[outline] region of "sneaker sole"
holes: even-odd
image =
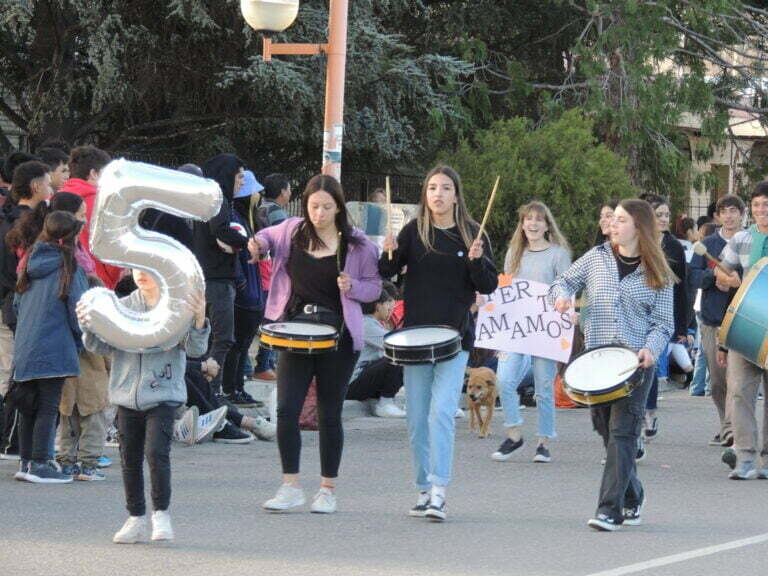
[[[732,474],[729,474],[729,479],[736,480],[751,480],[756,479],[758,475],[756,471],[751,471],[744,476]]]
[[[619,530],[620,525],[611,524],[594,519],[590,519],[587,524],[591,529],[602,532],[611,532]]]
[[[298,508],[305,505],[306,499],[301,502],[284,508],[269,507],[266,505],[262,505],[262,509],[268,512],[273,513],[282,513],[289,512]]]
[[[550,463],[551,461],[551,457],[546,457],[538,455],[534,457],[533,462],[538,463]]]
[[[72,478],[76,481],[86,482],[101,481],[105,481],[107,477],[103,476],[97,477],[93,476],[77,475]]]
[[[447,516],[445,513],[425,513],[424,517],[432,522],[440,523],[445,521]]]
[[[65,484],[74,482],[72,478],[66,479],[62,479],[42,478],[28,474],[26,480],[31,483],[50,484]]]
[[[0,460],[18,461],[22,460],[21,459],[19,455],[2,453],[1,455],[0,453]]]
[[[29,481],[27,473],[17,472],[14,475],[14,479],[18,481]]]
[[[136,544],[149,543],[149,536],[144,535],[135,539],[127,540],[120,540],[113,536],[112,542],[115,544],[127,545]]]
[[[411,517],[418,518],[422,518],[426,517],[426,510],[424,511],[419,511],[409,510],[408,515]]]
[[[230,444],[250,444],[253,440],[253,436],[248,438],[238,439],[225,439],[213,438],[213,442],[217,443]]]
[[[623,521],[623,525],[632,526],[638,526],[642,525],[642,521],[641,517],[636,519],[626,519]]]

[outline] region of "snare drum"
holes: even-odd
[[[318,354],[336,350],[338,346],[339,335],[337,330],[332,325],[300,321],[287,321],[262,325],[259,330],[260,345],[269,350],[285,351],[300,354]]]
[[[768,258],[764,258],[753,265],[727,309],[719,334],[719,340],[723,346],[737,352],[753,363],[764,369],[768,369]]]
[[[452,359],[461,351],[461,336],[458,331],[450,327],[436,325],[405,328],[393,331],[384,336],[384,355],[393,365],[410,365],[435,363]]]
[[[582,352],[569,363],[563,377],[565,391],[571,399],[580,404],[590,406],[608,403],[629,396],[642,377],[637,354],[629,348],[617,345],[608,345],[595,348]]]

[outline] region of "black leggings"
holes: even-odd
[[[38,462],[45,462],[54,458],[54,441],[59,411],[59,405],[65,380],[63,377],[32,380],[20,383],[17,385],[24,388],[26,394],[36,394],[36,401],[34,409],[29,411],[20,408],[19,447],[19,453],[22,460],[32,460]]]
[[[154,511],[163,511],[168,509],[171,496],[171,479],[170,452],[174,420],[175,406],[161,405],[146,411],[137,411],[118,406],[117,418],[123,481],[126,499],[126,506],[130,516],[143,516],[146,512],[144,489],[143,465],[145,454],[149,466],[151,485],[151,495]]]
[[[356,379],[352,381],[347,392],[346,399],[364,401],[369,399],[394,398],[403,385],[403,367],[391,364],[387,358],[381,358],[370,363],[364,367]]]
[[[348,383],[360,352],[354,352],[350,334],[345,330],[336,351],[313,355],[306,355],[284,352],[278,353],[277,376],[278,404],[277,409],[277,438],[284,474],[299,474],[301,443],[299,419],[311,380],[315,377],[317,389],[317,409],[319,429],[319,443],[322,477],[337,478],[343,447],[342,411]]]

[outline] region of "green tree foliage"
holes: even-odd
[[[323,57],[275,57],[270,64],[261,61],[261,37],[246,25],[239,12],[239,0],[130,0],[62,0],[54,2],[7,0],[0,4],[0,111],[29,136],[32,147],[48,137],[61,138],[71,143],[91,142],[117,153],[167,163],[200,159],[223,150],[236,151],[258,170],[315,171],[321,158],[325,68]],[[387,24],[411,8],[408,0],[358,0],[350,4],[344,155],[346,169],[413,164],[442,132],[461,120],[462,110],[454,95],[457,84],[469,68],[457,59],[431,50],[416,50]],[[273,41],[326,42],[327,8],[324,0],[304,0],[296,23]],[[8,141],[0,135],[0,147],[8,148]]]
[[[570,111],[536,129],[527,118],[517,118],[495,122],[491,128],[478,132],[473,140],[462,141],[455,151],[442,159],[461,173],[470,212],[479,220],[482,216],[496,177],[502,177],[487,227],[498,261],[502,260],[504,249],[517,223],[517,208],[533,199],[539,199],[549,206],[564,233],[572,244],[575,256],[583,253],[594,239],[600,206],[606,199],[627,197],[636,193],[627,175],[623,159],[595,140],[593,121],[576,111]]]

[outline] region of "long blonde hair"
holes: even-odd
[[[618,204],[632,217],[638,236],[638,249],[645,272],[646,283],[650,288],[659,290],[671,283],[680,282],[670,267],[661,245],[661,233],[658,228],[653,206],[644,200],[634,199],[624,199]],[[614,250],[618,249],[614,245]]]
[[[524,252],[528,247],[528,240],[523,228],[524,219],[534,212],[543,217],[549,230],[545,233],[545,238],[552,244],[560,246],[570,253],[570,247],[566,239],[560,230],[548,206],[542,202],[534,200],[518,208],[518,223],[509,243],[504,262],[504,270],[506,274],[515,275],[519,270]]]
[[[461,180],[457,172],[449,166],[443,165],[438,165],[429,172],[424,179],[417,216],[417,229],[420,240],[428,252],[434,251],[433,241],[434,233],[431,213],[427,205],[427,190],[430,179],[437,174],[442,174],[449,177],[453,181],[456,197],[456,203],[454,207],[454,219],[459,231],[462,240],[468,250],[474,240],[474,231],[478,230],[479,226],[471,217],[467,209],[463,194]]]

